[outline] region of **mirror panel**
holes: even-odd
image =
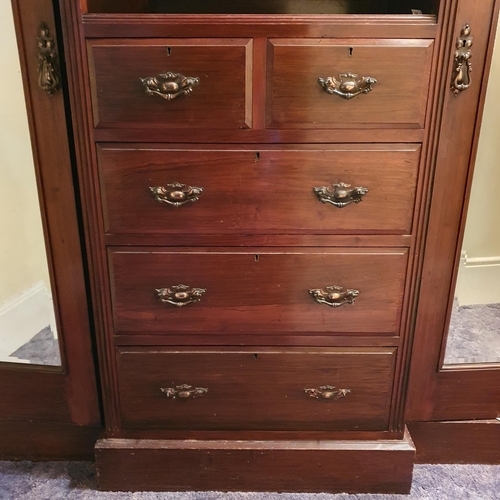
[[[0,362],[61,366],[61,360],[43,230],[27,115],[11,2],[1,2],[0,7],[0,43],[2,47],[1,63],[3,79],[0,100],[1,117],[0,122],[0,214],[0,315]],[[32,51],[36,55],[36,45]]]
[[[500,363],[500,111],[500,89],[498,85],[500,78],[500,56],[499,43],[500,37],[498,33],[493,54],[479,141],[459,267],[450,322],[444,364],[477,363]]]

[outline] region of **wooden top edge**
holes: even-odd
[[[179,23],[186,24],[278,24],[288,23],[295,24],[305,23],[355,25],[376,24],[377,26],[392,25],[437,25],[437,15],[374,14],[305,14],[301,15],[289,14],[156,14],[146,13],[142,14],[104,13],[89,13],[82,15],[83,24],[128,24],[138,22],[149,24]]]
[[[247,247],[243,248],[227,247],[193,247],[189,246],[183,247],[174,247],[166,245],[163,247],[146,247],[108,246],[108,253],[115,254],[131,254],[135,255],[142,254],[204,254],[217,255],[226,254],[233,255],[240,254],[244,255],[258,252],[263,255],[322,254],[337,254],[388,255],[403,256],[408,253],[408,248],[360,248],[356,247],[326,248],[321,247],[317,248],[313,247],[281,247],[277,249],[265,247]]]
[[[430,427],[433,426],[437,426],[444,427],[448,425],[455,425],[459,426],[463,425],[467,426],[474,425],[478,426],[491,425],[500,425],[500,419],[480,419],[478,420],[453,420],[431,421],[419,421],[409,422],[409,425],[421,425]]]
[[[322,144],[229,144],[210,144],[210,143],[199,145],[194,150],[192,144],[158,143],[145,143],[137,142],[133,143],[111,142],[97,142],[97,146],[99,150],[108,151],[121,151],[125,150],[144,151],[160,151],[164,150],[177,151],[191,151],[202,152],[206,151],[221,152],[251,152],[258,148],[261,151],[281,151],[293,152],[302,151],[306,152],[311,151],[334,151],[357,152],[361,151],[365,152],[376,151],[385,152],[390,151],[405,152],[418,152],[421,148],[421,144],[417,143],[384,143],[380,144],[372,143]]]
[[[96,452],[101,450],[124,449],[136,450],[141,449],[211,450],[217,449],[226,450],[283,450],[330,451],[334,450],[359,451],[368,450],[375,451],[405,451],[414,452],[415,448],[407,432],[403,439],[397,440],[271,440],[260,441],[242,440],[164,440],[142,439],[122,439],[118,438],[98,440],[95,447]]]
[[[442,366],[440,370],[441,373],[450,373],[468,371],[491,371],[495,372],[500,370],[500,363],[496,362],[483,362],[479,363],[447,363]]]
[[[397,350],[397,346],[389,347],[370,346],[364,347],[299,347],[281,346],[277,347],[261,346],[194,346],[188,347],[166,346],[149,346],[117,346],[117,349],[120,354],[143,354],[147,355],[168,354],[204,354],[208,353],[227,354],[251,354],[255,353],[264,354],[311,354],[334,355],[340,354],[345,355],[374,355],[378,356],[383,355],[388,355],[393,356]]]

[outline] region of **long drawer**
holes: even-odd
[[[204,39],[188,38],[184,39],[118,39],[92,40],[88,42],[88,48],[94,118],[94,126],[99,127],[160,127],[168,129],[180,129],[198,128],[238,129],[251,127],[251,108],[252,96],[251,81],[252,39],[222,39],[214,38]]]
[[[214,146],[197,149],[160,145],[102,145],[97,149],[102,189],[103,210],[107,233],[167,233],[184,232],[206,234],[239,233],[374,233],[411,234],[419,158],[421,146],[416,144],[305,146],[223,148]]]
[[[239,251],[234,249],[174,248],[141,249],[111,248],[109,254],[115,334],[161,334],[174,333],[239,334],[290,334],[314,332],[330,333],[399,334],[407,259],[407,249],[334,249],[252,248]]]
[[[425,116],[432,58],[433,40],[351,39],[270,39],[268,50],[268,63],[267,124],[269,128],[306,128],[319,129],[324,128],[339,129],[340,137],[344,128],[404,127],[423,128]]]
[[[173,350],[149,348],[119,348],[117,353],[118,375],[122,424],[124,429],[213,429],[236,430],[240,429],[283,430],[387,430],[396,348],[264,349],[250,350],[246,349],[196,350]]]

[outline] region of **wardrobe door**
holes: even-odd
[[[500,161],[498,108],[500,99],[497,80],[500,76],[500,42],[495,43],[499,3],[493,0],[477,3],[463,0],[459,3],[452,42],[457,49],[451,50],[447,72],[451,75],[445,97],[440,146],[438,150],[418,309],[416,317],[414,342],[406,416],[408,421],[431,421],[486,420],[495,426],[497,444],[500,434],[497,419],[500,413],[500,208],[498,193],[500,189]],[[464,62],[461,80],[468,84],[461,88],[452,67],[460,63],[460,57]],[[474,65],[474,72],[469,71],[467,60]]]
[[[2,178],[0,200],[0,275],[0,435],[0,458],[76,458],[90,456],[101,423],[97,394],[84,275],[74,191],[64,94],[63,59],[57,41],[57,32],[52,2],[48,0],[14,0],[0,7],[3,82],[1,95],[0,148]]]

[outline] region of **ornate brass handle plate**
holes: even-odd
[[[46,23],[42,23],[39,28],[37,40],[38,50],[38,83],[39,87],[51,96],[58,90],[60,81],[56,67],[57,67],[57,54],[55,50],[55,46],[54,39],[50,36],[50,32]]]
[[[362,197],[368,192],[368,188],[362,187],[357,187],[351,188],[351,185],[342,182],[338,184],[332,184],[332,188],[326,187],[328,186],[313,187],[313,191],[322,203],[329,203],[339,208],[342,208],[352,203],[358,204],[362,201]]]
[[[454,62],[451,89],[456,97],[463,91],[469,88],[471,84],[471,79],[472,63],[471,65],[472,52],[471,48],[473,43],[473,39],[470,26],[467,24],[462,28],[461,33],[456,42],[456,48],[454,56]]]
[[[374,78],[370,76],[366,77],[351,73],[340,73],[338,79],[332,76],[333,77],[318,78],[318,82],[326,93],[335,94],[347,100],[349,100],[361,94],[367,94],[372,91],[373,87],[378,81]]]
[[[201,301],[202,296],[206,293],[207,289],[197,288],[192,288],[185,285],[181,284],[167,288],[160,288],[155,290],[161,303],[171,304],[178,307],[183,307],[189,304]]]
[[[155,200],[161,203],[166,203],[178,207],[190,202],[192,203],[196,202],[204,191],[204,187],[194,187],[181,184],[176,182],[165,186],[154,186],[149,188],[153,195]]]
[[[141,78],[141,81],[145,89],[145,93],[149,95],[157,95],[166,100],[171,100],[183,95],[188,95],[193,91],[193,87],[199,84],[200,80],[198,77],[186,77],[178,73],[167,72],[154,77]]]
[[[202,397],[208,392],[208,388],[194,387],[187,384],[182,385],[173,387],[163,388],[159,389],[163,392],[167,398],[176,399],[185,399]]]
[[[336,308],[346,304],[353,304],[358,296],[360,292],[354,289],[345,289],[339,286],[334,285],[332,286],[327,286],[323,289],[310,289],[309,293],[318,304],[325,304],[331,307]]]
[[[340,389],[330,385],[320,386],[320,389],[312,388],[308,389],[304,389],[304,392],[309,395],[309,397],[317,399],[336,400],[346,397],[347,394],[351,392],[351,389]]]

